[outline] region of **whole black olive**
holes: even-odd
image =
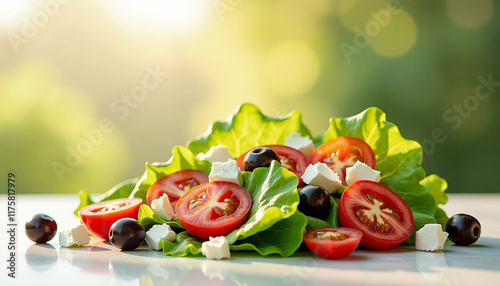
[[[256,168],[261,167],[269,167],[272,161],[276,160],[276,161],[280,162],[280,158],[276,152],[270,148],[266,147],[260,147],[253,149],[247,153],[244,159],[244,171],[252,171]]]
[[[55,221],[51,216],[44,214],[39,213],[33,216],[25,225],[25,231],[28,238],[33,241],[37,243],[45,243],[50,240],[54,237],[57,231],[57,225]]]
[[[322,219],[327,215],[330,209],[330,197],[329,193],[325,190],[317,186],[308,185],[308,186],[302,188],[299,192],[300,201],[298,206],[298,210],[304,214],[310,216]]]
[[[131,218],[122,218],[113,223],[110,229],[109,234],[109,240],[112,245],[122,250],[132,250],[140,246],[143,242],[145,238],[145,232],[142,226],[135,220]]]
[[[461,213],[453,215],[448,221],[446,225],[446,231],[449,235],[448,238],[456,244],[461,245],[469,245],[475,243],[479,239],[481,232],[481,225],[477,219],[470,215]]]

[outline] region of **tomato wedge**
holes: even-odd
[[[374,169],[375,169],[376,162],[375,155],[371,147],[364,141],[358,138],[345,136],[341,136],[334,139],[330,140],[316,148],[310,156],[309,161],[312,165],[318,162],[322,162],[338,174],[344,186],[346,185],[345,179],[346,177],[346,168],[354,165],[358,161],[362,162]]]
[[[328,228],[312,229],[303,234],[303,238],[306,245],[312,252],[324,258],[333,259],[344,257],[353,252],[359,245],[363,235],[360,231],[354,229],[342,227],[333,228]]]
[[[167,194],[172,207],[175,213],[176,204],[179,199],[189,190],[194,187],[204,183],[207,183],[209,180],[208,176],[204,173],[198,170],[186,169],[175,172],[165,176],[159,179],[153,184],[149,187],[146,197],[146,201],[149,206],[154,199],[158,199],[160,197],[164,194]]]
[[[303,186],[303,181],[301,177],[304,174],[305,170],[309,164],[308,159],[302,152],[294,148],[282,145],[267,145],[258,147],[266,147],[270,148],[276,152],[280,158],[281,166],[294,173],[298,177],[299,181],[298,187]],[[254,147],[239,156],[237,160],[237,164],[240,169],[244,172],[244,159],[247,153],[254,149]]]
[[[407,239],[412,234],[414,227],[414,220],[413,215],[409,207],[401,197],[389,188],[373,181],[361,180],[353,183],[346,187],[339,202],[339,219],[342,226],[360,230],[363,234],[361,245],[374,249],[388,249],[397,246]]]
[[[200,185],[190,190],[183,196],[178,201],[176,206],[178,219],[188,232],[194,236],[207,241],[210,237],[225,236],[243,224],[252,206],[252,200],[251,196],[246,189],[235,183],[219,181],[215,181]]]
[[[139,210],[142,203],[142,198],[120,198],[117,199],[100,202],[88,205],[78,210],[79,215],[88,232],[97,237],[108,240],[109,229],[114,222],[122,218],[130,218],[137,219]]]

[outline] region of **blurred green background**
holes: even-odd
[[[17,174],[18,193],[35,193],[76,192],[82,188],[99,194],[122,180],[142,174],[145,162],[168,160],[173,146],[182,144],[205,131],[210,122],[224,119],[242,102],[256,103],[266,115],[281,116],[296,108],[302,111],[305,124],[316,134],[325,131],[330,117],[351,116],[370,106],[378,106],[386,112],[389,121],[396,123],[405,137],[422,142],[425,152],[423,165],[428,174],[435,173],[445,178],[449,184],[448,192],[500,192],[497,181],[499,151],[500,35],[499,7],[490,0],[461,1],[348,1],[312,0],[308,1],[186,0],[26,1],[0,0],[0,161],[2,174],[12,171]]]

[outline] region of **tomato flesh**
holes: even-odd
[[[413,231],[414,227],[414,220],[413,215],[409,207],[401,197],[386,186],[372,181],[360,180],[349,185],[344,191],[339,203],[339,219],[342,226],[360,230],[363,234],[361,245],[374,249],[388,249],[397,246],[407,239]]]
[[[303,238],[306,245],[312,252],[322,257],[329,259],[334,259],[346,256],[353,252],[359,245],[363,236],[362,232],[354,229],[342,227],[336,228],[323,228],[310,230],[303,234]]]
[[[164,176],[156,181],[154,184],[152,184],[148,190],[146,197],[147,204],[151,205],[152,200],[160,198],[163,194],[167,194],[173,210],[175,211],[177,201],[188,191],[192,188],[209,181],[208,176],[204,173],[200,171],[196,170],[186,169]]]
[[[275,151],[278,155],[280,159],[281,166],[285,168],[289,171],[293,173],[297,176],[299,180],[298,187],[303,186],[303,181],[301,177],[304,174],[305,170],[309,164],[308,159],[302,152],[294,148],[282,145],[265,145],[260,147],[266,147],[271,149]],[[254,147],[239,156],[237,160],[237,164],[240,169],[244,172],[244,159],[247,153],[254,149]]]
[[[346,185],[345,179],[346,177],[346,168],[354,165],[358,161],[360,161],[375,169],[376,162],[375,155],[371,147],[363,140],[355,137],[341,136],[334,139],[330,140],[316,148],[310,156],[309,161],[312,165],[318,162],[323,162],[331,169],[338,174],[343,184]]]
[[[178,219],[188,232],[194,236],[207,241],[210,237],[224,236],[241,226],[244,222],[252,206],[252,198],[246,189],[237,184],[229,182],[216,181],[200,185],[190,190],[178,200],[176,206]]]
[[[140,206],[142,203],[142,199],[138,198],[126,199],[128,198],[121,198],[112,200],[100,202],[88,205],[80,209],[78,212],[81,219],[88,232],[97,237],[108,240],[109,230],[112,224],[119,219],[124,218],[128,218],[137,219]]]

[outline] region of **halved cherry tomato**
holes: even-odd
[[[330,259],[341,258],[353,252],[359,245],[363,235],[360,231],[354,229],[342,227],[333,228],[327,228],[313,229],[306,232],[303,236],[304,241],[308,248],[314,253],[322,257]]]
[[[276,152],[280,158],[281,166],[294,173],[298,177],[299,181],[298,187],[303,186],[303,181],[300,177],[304,174],[305,170],[309,164],[307,157],[300,151],[291,147],[286,146],[282,145],[265,145],[260,147],[266,147],[270,148]],[[240,169],[244,172],[244,159],[247,153],[254,149],[254,147],[239,156],[237,160],[237,164]]]
[[[363,234],[361,245],[374,249],[388,249],[397,246],[407,239],[412,234],[414,227],[414,220],[413,215],[409,207],[401,197],[389,188],[373,181],[364,180],[360,180],[349,185],[344,191],[339,203],[339,219],[342,226],[360,230]]]
[[[148,190],[146,197],[147,204],[150,205],[153,200],[158,198],[162,196],[163,194],[167,194],[172,207],[175,213],[176,203],[187,191],[194,187],[208,182],[209,180],[208,176],[204,173],[200,171],[196,170],[188,169],[177,171],[163,177],[159,179],[153,184],[152,184]]]
[[[208,240],[210,236],[214,237],[221,236],[225,236],[243,224],[252,206],[252,199],[248,191],[239,185],[231,182],[216,181],[197,186],[189,191],[179,199],[176,206],[178,219],[188,232],[194,236],[204,240]]]
[[[82,221],[88,232],[97,237],[108,240],[109,229],[114,222],[122,218],[130,218],[137,219],[139,210],[142,203],[142,198],[120,198],[117,199],[100,202],[88,205],[80,209],[78,212]]]
[[[375,169],[376,162],[375,155],[371,147],[364,141],[358,138],[352,137],[342,136],[334,139],[330,140],[316,148],[310,156],[309,161],[312,165],[318,162],[323,162],[330,168],[337,173],[342,181],[343,185],[346,185],[345,179],[346,177],[346,168],[354,165],[358,161],[362,162],[374,169]]]

